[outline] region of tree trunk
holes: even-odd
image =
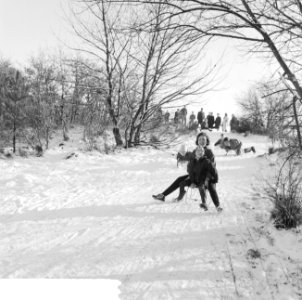
[[[113,129],[113,133],[116,143],[117,146],[122,146],[123,144],[123,142],[121,138],[120,132],[118,127],[114,127]]]
[[[127,143],[127,147],[132,147],[134,144],[134,136],[136,127],[134,125],[133,119],[130,126],[130,131]]]
[[[16,120],[14,120],[13,127],[13,153],[17,152],[16,151],[16,129],[17,131],[16,124]]]
[[[107,97],[107,103],[109,108],[109,112],[111,119],[113,123],[113,133],[115,140],[117,146],[122,146],[123,144],[123,142],[121,136],[120,131],[117,125],[117,119],[114,113],[112,106],[111,96],[109,94]]]
[[[68,141],[69,139],[68,133],[68,129],[65,118],[62,118],[62,123],[63,137],[64,141]]]
[[[51,127],[47,126],[46,131],[46,138],[45,136],[46,140],[46,149],[50,148],[49,147],[50,132],[50,128]]]
[[[68,141],[69,139],[68,133],[68,129],[66,117],[64,110],[64,105],[62,102],[61,106],[61,110],[60,114],[61,116],[61,120],[63,135],[63,139],[64,141]],[[61,97],[63,103],[64,99],[63,94]]]
[[[299,122],[297,114],[296,104],[297,98],[295,95],[293,98],[293,108],[295,120],[296,124],[298,140],[299,145],[299,149],[302,150],[302,144],[300,128]]]
[[[141,123],[136,129],[134,139],[134,145],[138,145],[140,144],[140,140],[141,128],[142,128]]]

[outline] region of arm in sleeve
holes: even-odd
[[[209,160],[208,163],[208,171],[210,174],[212,179],[210,181],[213,183],[217,183],[218,181],[218,173],[216,168]]]
[[[206,148],[205,153],[205,157],[213,163],[214,163],[215,166],[215,157],[213,151],[210,149]]]

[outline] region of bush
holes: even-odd
[[[255,134],[265,134],[266,132],[266,130],[264,126],[261,121],[256,121],[258,122],[252,121],[250,118],[242,117],[237,121],[239,121],[239,125],[237,127],[235,131],[239,133],[247,133],[247,132]]]
[[[149,141],[151,144],[155,144],[160,143],[160,141],[158,137],[156,135],[152,134]]]
[[[273,185],[269,184],[266,192],[269,198],[273,203],[274,206],[271,212],[271,217],[274,221],[276,228],[282,228],[287,229],[294,228],[302,224],[302,194],[301,189],[302,183],[300,167],[293,158],[286,158],[283,164],[279,170],[275,183]]]
[[[237,128],[237,132],[240,133],[251,132],[252,126],[251,127],[251,123],[248,119],[244,118],[240,118],[239,121],[239,126]]]
[[[88,151],[88,152],[96,150],[97,151],[101,153],[104,153],[109,154],[110,152],[114,152],[114,151],[116,147],[114,138],[113,133],[107,130],[104,130],[101,134],[101,131],[94,135],[90,134],[86,134],[85,141],[84,139],[85,144],[83,150],[84,151]]]

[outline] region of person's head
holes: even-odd
[[[196,140],[196,145],[199,146],[200,146],[204,147],[209,145],[210,144],[210,140],[208,136],[205,132],[201,132],[197,135]]]
[[[203,147],[202,146],[198,146],[197,148],[196,146],[195,153],[195,157],[198,161],[201,157],[203,157],[205,152]]]
[[[203,108],[201,108],[201,111],[203,111]]]

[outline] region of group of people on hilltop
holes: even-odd
[[[201,131],[203,129],[216,129],[217,131],[221,128],[223,132],[227,132],[227,131],[229,120],[227,113],[226,112],[224,116],[222,119],[219,113],[218,112],[216,118],[214,117],[213,112],[209,112],[209,113],[206,117],[202,107],[201,109],[198,113],[197,117],[198,123],[200,127]]]
[[[185,106],[181,109],[177,109],[177,111],[175,111],[174,118],[174,124],[184,124],[182,125],[186,126],[187,118],[187,110]],[[170,114],[169,115],[170,117]]]
[[[227,132],[229,127],[231,132],[236,131],[239,126],[239,122],[233,113],[230,121],[227,113],[224,114],[223,119],[218,112],[215,118],[213,112],[209,112],[207,117],[202,107],[201,110],[195,115],[193,110],[189,117],[188,129],[196,129],[200,126],[200,130],[207,129],[211,130],[215,128],[218,132],[220,130],[223,132]],[[177,109],[174,114],[174,118],[173,121],[175,125],[181,124],[186,127],[187,125],[187,116],[188,112],[185,106],[181,109]],[[164,114],[164,123],[169,125],[170,115],[169,110]]]

